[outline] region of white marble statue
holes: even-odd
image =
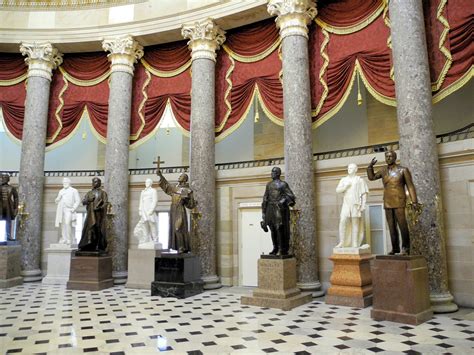
[[[134,236],[138,239],[138,248],[153,248],[154,244],[158,242],[158,228],[157,230],[158,218],[155,209],[158,202],[158,191],[152,187],[152,179],[146,179],[145,184],[145,189],[140,193],[139,212],[140,219],[134,230]]]
[[[336,189],[336,193],[344,193],[342,209],[341,210],[339,228],[339,243],[335,248],[358,248],[367,249],[370,247],[366,244],[361,246],[363,240],[364,232],[364,223],[363,212],[366,207],[366,201],[368,193],[368,187],[365,181],[360,177],[356,175],[358,168],[356,164],[352,163],[348,165],[348,175],[341,179]]]
[[[76,210],[80,204],[81,200],[78,192],[75,188],[71,187],[71,180],[68,178],[63,178],[63,187],[59,192],[57,197],[55,200],[57,207],[55,222],[55,226],[61,229],[61,237],[58,243],[71,246],[76,244],[75,239],[74,230],[76,219]]]

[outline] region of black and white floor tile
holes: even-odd
[[[61,286],[44,286],[40,284],[29,284],[0,291],[0,350],[2,354],[150,354],[163,352],[167,354],[263,354],[267,353],[290,354],[397,354],[474,354],[474,321],[436,315],[431,321],[415,327],[391,322],[378,322],[370,319],[370,308],[364,309],[330,306],[319,300],[286,312],[278,310],[240,305],[240,294],[233,292],[231,288],[208,292],[183,300],[150,296],[150,291],[117,287],[97,292],[67,290]]]

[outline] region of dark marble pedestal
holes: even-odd
[[[91,256],[84,256],[77,252],[72,256],[71,260],[69,278],[67,285],[67,289],[86,290],[96,291],[108,288],[113,287],[112,270],[112,257],[108,255],[102,256],[97,255]]]
[[[155,258],[155,280],[151,285],[151,295],[154,296],[182,298],[186,298],[203,292],[203,282],[201,278],[201,268],[199,258],[191,253],[182,254],[168,253],[162,253],[160,256]]]
[[[0,246],[0,288],[7,288],[19,285],[23,283],[23,279],[20,274],[21,270],[21,246],[13,242],[3,242]]]
[[[376,258],[372,267],[373,291],[373,308],[371,312],[371,317],[376,320],[386,320],[414,325],[420,324],[432,318],[433,313],[429,297],[428,274],[426,260],[421,255],[409,256],[384,256],[378,255]]]

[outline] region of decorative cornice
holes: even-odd
[[[37,42],[29,43],[23,42],[20,46],[20,51],[24,57],[26,55],[25,61],[28,66],[28,77],[41,77],[51,81],[52,77],[52,70],[58,67],[63,61],[61,53],[48,42],[43,42],[41,43]]]
[[[125,72],[133,75],[134,71],[134,65],[144,54],[143,47],[129,35],[109,39],[105,39],[102,43],[103,50],[109,52],[108,57],[109,61],[111,61],[111,72]]]
[[[216,52],[225,40],[225,32],[216,25],[212,19],[207,19],[205,20],[182,26],[182,35],[185,39],[189,39],[188,44],[189,47],[192,52],[192,60],[199,59],[208,59],[216,61]]]
[[[296,35],[308,38],[308,29],[307,25],[317,16],[316,2],[313,0],[268,0],[267,9],[270,15],[277,16],[276,23],[280,30],[280,35],[282,39],[288,36],[294,36]]]

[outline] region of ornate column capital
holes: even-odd
[[[28,66],[28,77],[41,77],[51,81],[52,77],[52,70],[56,68],[61,64],[63,60],[62,58],[63,54],[58,51],[50,42],[31,42],[33,43],[22,42],[20,45],[20,51],[24,57],[26,55],[25,61]]]
[[[111,72],[124,72],[134,75],[134,65],[144,54],[143,47],[129,35],[123,36],[103,40],[102,47],[105,51],[109,51],[108,58],[111,63]]]
[[[271,16],[277,15],[276,23],[280,30],[280,34],[281,38],[297,35],[308,38],[308,28],[307,26],[310,22],[317,14],[316,1],[312,0],[268,0],[267,10]]]
[[[204,58],[216,61],[216,52],[225,40],[225,32],[216,25],[212,19],[208,19],[196,22],[193,24],[186,24],[182,26],[182,35],[185,39],[189,39],[188,45],[192,52],[192,60]]]

